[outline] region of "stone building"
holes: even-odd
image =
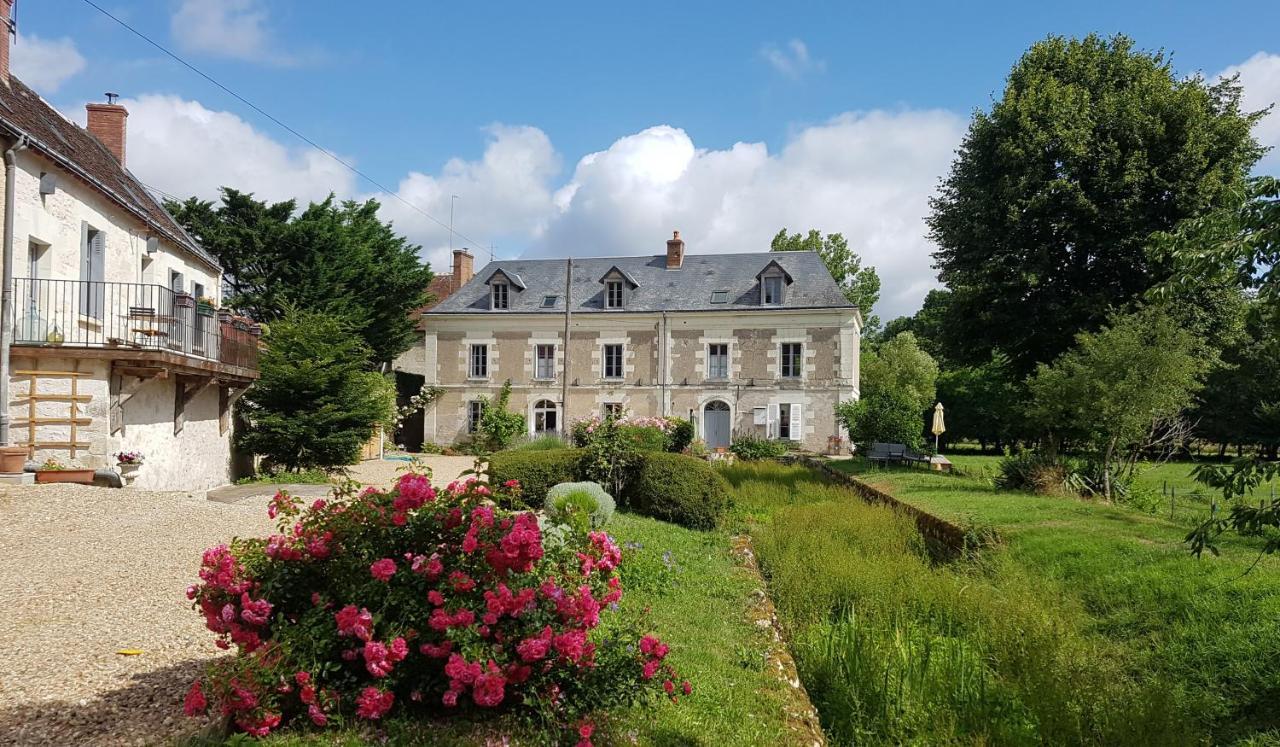
[[[688,255],[677,231],[664,255],[490,262],[442,301],[422,313],[423,343],[402,357],[397,366],[444,390],[422,421],[424,440],[444,444],[465,440],[476,425],[481,398],[493,396],[507,380],[512,383],[511,407],[525,413],[530,436],[564,431],[574,421],[613,409],[640,416],[671,415],[689,418],[709,448],[726,447],[737,433],[792,440],[812,450],[827,450],[833,437],[844,437],[833,410],[839,401],[857,397],[861,315],[845,298],[816,252]]]
[[[230,481],[230,407],[257,375],[257,340],[249,323],[218,312],[223,269],[174,220],[125,166],[127,110],[114,102],[88,105],[88,129],[73,124],[7,70],[9,33],[0,33],[0,150],[5,156],[5,179],[12,198],[5,201],[5,241],[11,245],[11,314],[8,407],[9,444],[27,447],[32,459],[54,458],[68,466],[112,467],[117,451],[142,451],[146,460],[135,485],[140,488],[198,490]],[[7,22],[13,0],[0,0],[0,11]]]

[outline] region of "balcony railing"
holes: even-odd
[[[200,303],[192,297],[158,285],[93,281],[14,278],[15,343],[21,345],[50,345],[80,347],[106,347],[163,351],[250,369],[257,369],[258,343],[248,324],[240,320],[221,321],[213,308]]]

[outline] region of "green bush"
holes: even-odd
[[[619,425],[618,429],[621,437],[636,451],[644,452],[663,451],[668,451],[669,439],[668,434],[656,427],[650,426]]]
[[[1022,490],[1044,495],[1065,495],[1075,493],[1075,487],[1081,484],[1080,468],[1070,460],[1061,456],[1051,456],[1038,451],[1028,450],[1001,459],[997,476],[993,480],[994,487],[1001,490]]]
[[[868,444],[875,442],[900,443],[919,450],[924,444],[924,412],[916,398],[907,392],[895,390],[870,393],[858,400],[850,400],[839,404],[836,409],[837,417],[843,421],[853,443]]]
[[[509,451],[493,454],[489,460],[489,479],[494,484],[501,484],[513,479],[518,480],[522,488],[521,505],[512,508],[527,508],[543,505],[548,491],[555,485],[580,479],[580,468],[583,452],[580,448],[552,450]]]
[[[615,501],[597,482],[568,482],[557,484],[548,490],[544,508],[550,517],[557,520],[572,519],[575,514],[582,514],[588,521],[590,529],[599,529],[606,525],[612,517],[615,509]]]
[[[523,415],[507,409],[511,392],[511,383],[508,379],[503,385],[498,395],[492,400],[482,400],[482,412],[477,432],[478,442],[487,450],[491,452],[501,451],[509,447],[525,430],[526,421]]]
[[[730,450],[738,459],[750,461],[770,459],[783,456],[789,451],[789,443],[784,441],[767,439],[749,435],[736,438],[730,446]]]
[[[676,453],[682,453],[692,442],[695,434],[693,423],[688,419],[676,417],[667,417],[671,425],[668,435],[668,441],[667,450]]]
[[[713,528],[731,505],[729,483],[708,463],[685,455],[653,452],[642,455],[627,487],[625,504],[628,508],[639,513],[692,528],[705,529]]]

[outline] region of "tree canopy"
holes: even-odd
[[[873,393],[890,392],[900,393],[914,404],[919,416],[934,403],[939,367],[930,355],[920,348],[913,333],[904,331],[893,338],[862,354],[860,388],[863,396]]]
[[[874,267],[863,267],[861,257],[849,248],[847,240],[839,233],[828,234],[824,237],[818,230],[811,230],[806,234],[789,234],[784,227],[771,240],[771,251],[777,252],[792,251],[812,251],[818,253],[834,279],[844,292],[845,297],[859,308],[864,320],[864,330],[875,330],[879,325],[879,319],[872,314],[872,309],[879,300],[881,281]]]
[[[1200,78],[1177,76],[1164,53],[1139,51],[1129,38],[1089,36],[1081,40],[1051,37],[1034,45],[1013,67],[1001,98],[989,110],[976,113],[950,172],[943,181],[928,221],[940,278],[952,293],[947,309],[948,355],[979,364],[997,350],[1007,354],[1014,369],[1024,374],[1066,352],[1078,332],[1098,330],[1111,310],[1128,308],[1150,288],[1170,278],[1174,264],[1166,253],[1147,251],[1153,234],[1172,230],[1181,222],[1233,204],[1262,150],[1249,132],[1260,114],[1241,111],[1241,89],[1234,79],[1210,85]]]
[[[433,274],[419,256],[419,249],[378,218],[378,202],[337,201],[331,196],[300,211],[294,200],[269,204],[232,188],[223,188],[220,203],[195,199],[166,203],[167,210],[222,263],[230,293],[227,304],[256,319],[269,323],[281,318],[291,308],[323,312],[343,318],[370,348],[372,364],[390,361],[413,345],[415,334],[411,312],[427,302],[426,288]]]

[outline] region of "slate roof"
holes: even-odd
[[[816,252],[785,252],[685,255],[681,269],[666,270],[666,255],[573,259],[572,312],[607,312],[603,307],[604,285],[598,281],[615,266],[638,284],[628,295],[624,312],[772,310],[779,309],[852,308]],[[491,262],[460,289],[426,313],[430,314],[513,313],[564,313],[565,259],[517,259]],[[795,280],[787,288],[782,306],[760,306],[757,274],[774,260]],[[524,291],[511,291],[508,311],[489,311],[489,288],[484,282],[499,268],[507,275],[518,275],[526,286]],[[727,291],[724,303],[711,303],[715,291]],[[543,307],[544,296],[557,296],[554,306]]]
[[[29,147],[57,163],[145,222],[156,234],[185,249],[212,267],[221,269],[219,263],[191,237],[132,174],[92,135],[64,117],[32,90],[15,77],[10,76],[10,86],[0,85],[0,127],[11,137],[26,137]]]

